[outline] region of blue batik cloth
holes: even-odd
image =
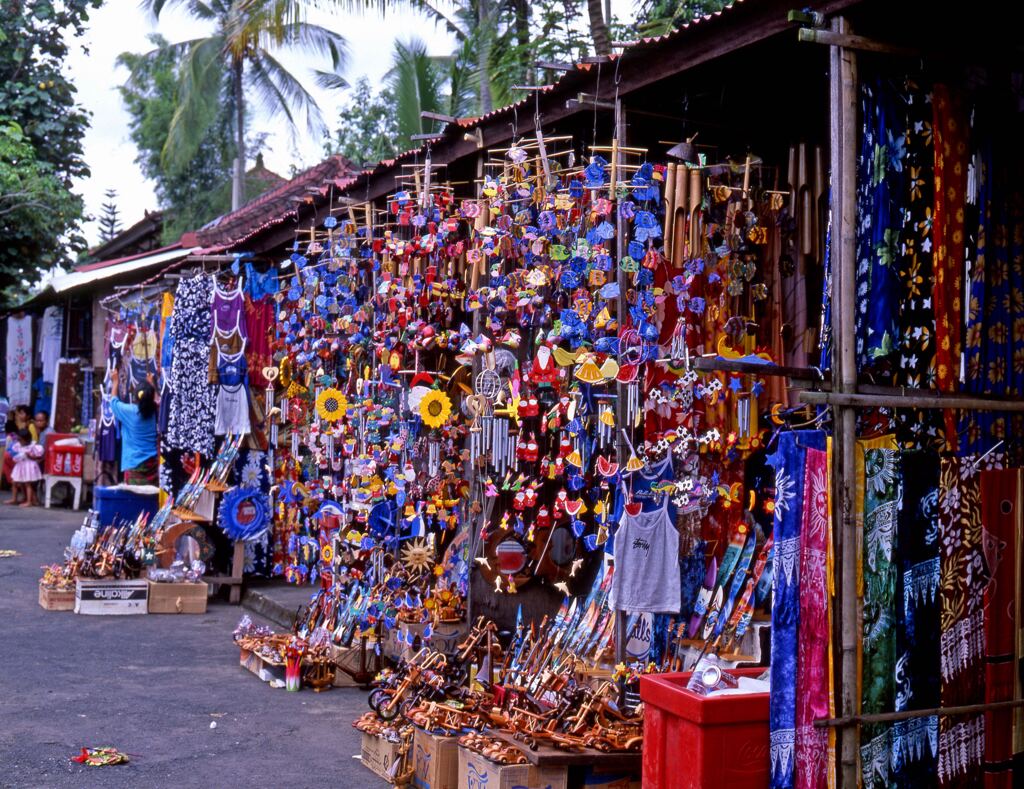
[[[794,784],[797,660],[800,601],[800,536],[803,511],[804,481],[807,449],[826,450],[826,439],[824,431],[795,431],[780,434],[776,451],[768,460],[776,472],[773,572],[775,583],[771,615],[772,639],[771,647],[770,744],[771,789],[790,789]]]

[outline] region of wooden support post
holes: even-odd
[[[625,253],[626,245],[625,234],[629,227],[622,218],[615,201],[616,189],[616,180],[621,164],[621,146],[626,145],[626,127],[624,111],[621,99],[616,97],[614,108],[614,130],[611,174],[612,180],[610,194],[616,216],[616,256],[612,266],[612,274],[617,280],[620,275],[619,264]],[[632,416],[626,412],[626,384],[617,383],[616,413],[617,441],[616,460],[623,468],[626,461],[626,444],[623,431],[628,428],[632,434]],[[625,636],[626,618],[623,612],[616,612],[614,616],[614,645],[616,665],[625,660]],[[616,316],[620,334],[624,323],[624,318],[626,314],[625,283],[619,282],[619,294],[617,299]],[[619,700],[622,705],[625,701],[625,681],[619,681]]]
[[[242,582],[241,580],[244,576],[245,552],[245,543],[239,540],[234,542],[234,547],[232,565],[232,578],[239,579],[237,583],[232,583],[229,593],[229,602],[234,605],[240,604],[242,593]]]
[[[855,243],[857,91],[856,61],[853,51],[833,45],[830,50],[830,118],[833,232],[832,237],[832,346],[833,390],[843,393],[855,393],[857,377],[855,349]],[[844,405],[835,403],[835,432],[833,454],[833,496],[832,521],[838,572],[838,610],[833,612],[833,645],[839,644],[838,713],[842,716],[855,715],[859,710],[858,656],[859,634],[855,492],[856,411]],[[843,729],[837,745],[837,779],[841,789],[854,789],[858,786],[859,730],[856,726]],[[836,16],[832,23],[832,32],[847,35],[850,27],[844,17]]]
[[[798,394],[802,402],[817,405],[830,405],[855,410],[859,408],[875,408],[956,409],[965,409],[981,411],[1008,411],[1017,412],[1024,411],[1024,400],[1000,400],[982,397],[947,395],[932,391],[908,389],[884,394],[860,392],[854,393],[805,391]]]

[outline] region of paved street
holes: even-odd
[[[0,788],[22,789],[26,787],[224,789],[235,787],[385,787],[356,758],[360,740],[350,721],[366,710],[364,691],[340,688],[321,694],[272,689],[238,666],[238,653],[230,634],[243,610],[217,602],[202,616],[164,616],[92,617],[43,610],[37,604],[39,566],[58,561],[69,536],[83,516],[58,510],[27,510],[0,505],[0,549],[15,549],[23,555],[0,562]],[[114,746],[132,755],[130,765],[85,768],[68,760],[83,746]]]

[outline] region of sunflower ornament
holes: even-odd
[[[420,415],[424,424],[432,428],[439,428],[445,424],[451,416],[452,404],[447,394],[439,390],[432,390],[422,397],[419,406]]]
[[[316,409],[319,416],[324,420],[330,422],[338,421],[345,413],[348,404],[345,396],[341,391],[333,387],[330,387],[323,390],[317,398],[316,403]]]

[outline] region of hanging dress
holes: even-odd
[[[213,342],[208,372],[210,382],[216,386],[216,403],[215,436],[249,434],[251,427],[248,400],[248,367],[245,355],[248,334],[244,314],[243,282],[240,278],[235,288],[230,290],[223,290],[215,282],[212,305],[213,323]]]
[[[242,349],[234,353],[226,353],[218,346],[216,347],[217,361],[216,369],[217,389],[215,435],[244,435],[250,432],[251,426],[249,414],[247,380],[247,363],[244,353],[245,341],[242,340]]]
[[[202,274],[193,278],[180,280],[177,288],[171,334],[174,342],[174,353],[171,369],[171,401],[168,425],[167,441],[171,448],[197,452],[209,456],[214,453],[215,388],[209,383],[208,370],[211,352],[213,283],[210,277]]]

